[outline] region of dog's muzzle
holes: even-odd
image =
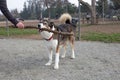
[[[38,29],[42,28],[41,27],[40,23],[39,25],[38,23]]]
[[[39,23],[38,26],[39,32],[41,32],[41,25]]]

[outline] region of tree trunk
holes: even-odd
[[[92,0],[92,5],[90,5],[86,2],[82,1],[84,0],[79,0],[80,3],[88,7],[88,8],[91,12],[91,24],[96,24],[96,11],[95,4],[96,0]]]
[[[96,24],[96,7],[95,6],[96,0],[92,0],[92,5],[91,18],[91,24]]]

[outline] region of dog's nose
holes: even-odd
[[[38,26],[39,30],[41,27],[41,25],[39,23]]]

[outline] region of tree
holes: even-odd
[[[73,14],[76,12],[77,12],[77,8],[74,4],[68,3],[68,7],[66,8],[68,8],[67,12]]]
[[[120,9],[120,0],[111,0],[109,1],[113,2],[114,9]]]
[[[25,19],[28,19],[30,16],[28,8],[26,4],[26,3],[25,1],[23,10],[20,14],[20,16]]]
[[[103,11],[104,8],[104,14],[109,14],[109,9],[108,0],[99,0],[95,3],[97,4],[96,7],[97,13],[100,15],[102,15]]]
[[[92,4],[91,17],[91,22],[92,24],[96,24],[96,7],[95,6],[96,0],[92,0]]]
[[[86,6],[87,6],[91,13],[91,24],[96,24],[96,10],[95,6],[96,0],[92,0],[92,5],[90,5],[86,2],[82,1],[84,0],[79,0],[80,3]]]
[[[14,17],[18,18],[16,17],[19,17],[19,14],[17,9],[13,9],[12,11],[11,9],[11,13]]]
[[[22,12],[21,13],[21,17],[25,19],[36,19],[45,17],[54,18],[55,18],[57,13],[58,17],[60,15],[63,13],[68,12],[72,14],[73,14],[77,11],[77,7],[74,5],[68,2],[68,0],[26,0],[28,1],[24,3],[24,8]]]

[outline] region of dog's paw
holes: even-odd
[[[74,59],[75,57],[76,56],[71,56],[71,59]]]
[[[44,65],[48,66],[52,64],[52,63],[53,62],[49,62]]]
[[[55,70],[59,69],[59,67],[60,66],[56,65],[54,67]]]
[[[65,55],[62,55],[61,58],[65,58]]]

